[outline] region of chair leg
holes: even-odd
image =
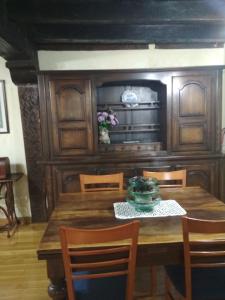
[[[170,279],[166,274],[165,281],[165,300],[185,300],[185,298],[181,295],[180,294],[175,288],[170,280]]]
[[[157,267],[151,267],[150,270],[151,277],[150,281],[151,279],[150,286],[150,296],[152,297],[156,295],[157,289]]]

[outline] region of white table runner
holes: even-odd
[[[170,216],[185,215],[186,211],[174,200],[161,200],[160,203],[155,206],[152,211],[148,212],[140,212],[136,211],[134,207],[127,202],[118,202],[113,204],[114,206],[115,217],[119,219],[130,219],[135,218],[156,217],[163,217]]]

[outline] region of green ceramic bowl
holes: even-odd
[[[128,198],[127,201],[128,203],[134,207],[136,211],[141,212],[148,212],[152,211],[154,207],[158,204],[159,204],[161,199],[159,198],[154,199],[156,200],[149,201],[145,203],[141,203],[134,200],[132,200]]]

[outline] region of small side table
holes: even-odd
[[[13,187],[13,183],[19,180],[23,175],[23,173],[10,173],[6,178],[0,179],[0,200],[4,200],[6,208],[2,206],[0,206],[0,210],[3,212],[7,219],[7,223],[3,225],[0,226],[0,231],[7,231],[7,237],[11,237],[15,231],[16,228],[20,222],[16,215],[15,208],[14,198]]]

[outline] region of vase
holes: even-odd
[[[110,144],[109,130],[107,128],[103,127],[99,127],[99,143],[102,144]]]
[[[130,204],[134,207],[136,211],[141,212],[147,212],[152,211],[155,206],[159,203],[161,199],[159,195],[158,194],[158,190],[155,190],[151,192],[147,192],[143,193],[139,192],[132,192],[128,190],[128,196],[127,200],[129,204]]]
[[[129,185],[127,190],[128,192],[128,196],[127,200],[135,209],[137,211],[147,212],[153,210],[154,206],[158,204],[160,201],[158,182],[154,179],[147,178],[143,177],[137,177],[137,176],[130,179],[129,180]]]

